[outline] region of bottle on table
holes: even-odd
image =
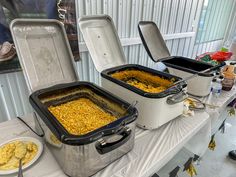
[[[215,77],[212,81],[211,86],[211,91],[213,96],[218,97],[220,96],[222,88],[221,79],[216,79]]]

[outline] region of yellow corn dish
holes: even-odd
[[[146,92],[153,93],[159,93],[166,90],[166,89],[174,83],[174,79],[168,80],[152,74],[144,71],[136,70],[123,70],[125,71],[121,71],[111,74],[111,77],[126,82],[126,83],[142,90]]]
[[[60,105],[54,106],[49,106],[48,109],[57,119],[70,134],[77,135],[83,135],[97,129],[110,123],[117,119],[116,117],[111,114],[107,112],[106,112],[96,104],[89,99],[87,98],[79,98],[79,99],[71,101],[68,102]]]
[[[36,144],[32,142],[14,141],[9,143],[8,143],[0,147],[0,170],[11,170],[19,167],[19,160],[22,159],[22,163],[23,167],[26,163],[27,164],[34,158],[38,151],[38,148]]]

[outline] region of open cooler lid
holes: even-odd
[[[113,22],[111,18],[107,15],[98,15],[94,16],[85,16],[80,18],[78,22],[79,24],[80,29],[83,35],[84,40],[86,44],[96,68],[99,72],[100,72],[106,69],[125,64],[125,57],[122,46],[117,33]]]
[[[73,57],[68,41],[64,27],[62,23],[56,20],[28,19],[15,19],[11,24],[11,31],[16,48],[19,60],[24,73],[25,78],[30,92],[57,84],[62,83],[66,83],[76,81],[77,79],[76,73],[74,69],[73,62]]]
[[[154,22],[150,21],[140,21],[138,27],[139,33],[144,46],[148,54],[154,62],[156,62],[161,61],[159,60],[170,56],[170,53],[162,36],[157,26]]]

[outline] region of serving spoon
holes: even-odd
[[[25,156],[27,152],[26,148],[23,146],[25,145],[21,146],[17,146],[15,150],[15,156],[18,160],[19,158],[19,164],[18,177],[23,177],[22,162],[22,160]]]
[[[22,164],[22,159],[20,159],[19,162],[19,168],[18,173],[18,177],[23,177]]]

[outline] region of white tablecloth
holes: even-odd
[[[202,99],[203,101],[204,102],[212,105],[219,106],[215,108],[214,109],[207,106],[206,108],[206,112],[210,115],[212,130],[212,134],[213,134],[217,131],[219,127],[227,116],[227,113],[226,108],[228,104],[236,98],[236,86],[234,86],[231,91],[222,91],[221,95],[220,96],[216,98],[211,95],[207,97]],[[224,116],[220,115],[222,114],[226,114]]]
[[[24,177],[66,177],[62,171],[52,155],[48,149],[46,145],[44,145],[44,151],[42,155],[36,163],[31,167],[25,171],[24,172]],[[0,143],[2,143],[7,140],[18,137],[27,136],[33,137],[37,138],[41,140],[42,139],[38,137],[33,133],[23,124],[18,120],[14,119],[9,121],[1,123],[0,126]],[[33,117],[30,115],[28,115],[24,117],[31,126],[34,126]],[[15,175],[9,175],[6,177],[11,176],[17,176]]]
[[[219,120],[219,116],[229,102],[232,101],[235,96],[236,89],[235,86],[231,92],[223,92],[221,96],[215,100],[211,98],[210,103],[208,98],[208,103],[220,106],[215,109],[207,108],[205,113],[204,111],[196,112],[194,117],[183,117],[181,116],[163,126],[156,130],[150,131],[137,128],[136,133],[134,149],[126,155],[111,164],[101,171],[94,175],[94,177],[144,177],[149,176],[156,172],[168,162],[182,147],[186,146],[191,150],[195,146],[201,142],[201,136],[205,137],[210,126]],[[24,172],[24,177],[66,177],[48,149],[46,145],[44,145],[44,153],[35,164]],[[24,125],[16,119],[0,124],[0,143],[1,143],[9,139],[21,136],[32,136],[38,138]],[[32,115],[28,115],[23,118],[34,127]],[[205,97],[203,101],[207,101]]]
[[[147,176],[151,175],[157,171],[163,166],[183,147],[185,143],[201,129],[209,120],[209,116],[206,112],[201,112],[192,117],[180,117],[161,127],[160,129],[151,131],[145,130],[147,131],[137,128],[136,131],[136,135],[134,149],[126,155],[111,164],[101,171],[94,175],[96,177],[109,177],[114,176],[136,177]],[[45,149],[42,156],[34,166],[26,170],[24,174],[25,177],[61,177],[65,176],[50,152],[44,144]],[[9,139],[21,136],[31,136],[36,137],[28,128],[16,119],[6,122],[0,124],[0,128],[1,132],[0,137],[0,143],[5,141]],[[24,117],[24,119],[33,126],[33,119],[31,115]]]
[[[236,97],[236,87],[234,86],[231,91],[222,91],[221,95],[219,97],[215,97],[210,94],[209,96],[199,99],[201,100],[205,103],[216,106],[217,107],[213,107],[207,106],[205,111],[210,115],[210,125],[208,124],[195,135],[185,146],[189,151],[200,156],[202,156],[206,151],[208,147],[208,144],[212,135],[216,133],[223,122],[228,116],[228,113],[226,109],[227,105]]]

